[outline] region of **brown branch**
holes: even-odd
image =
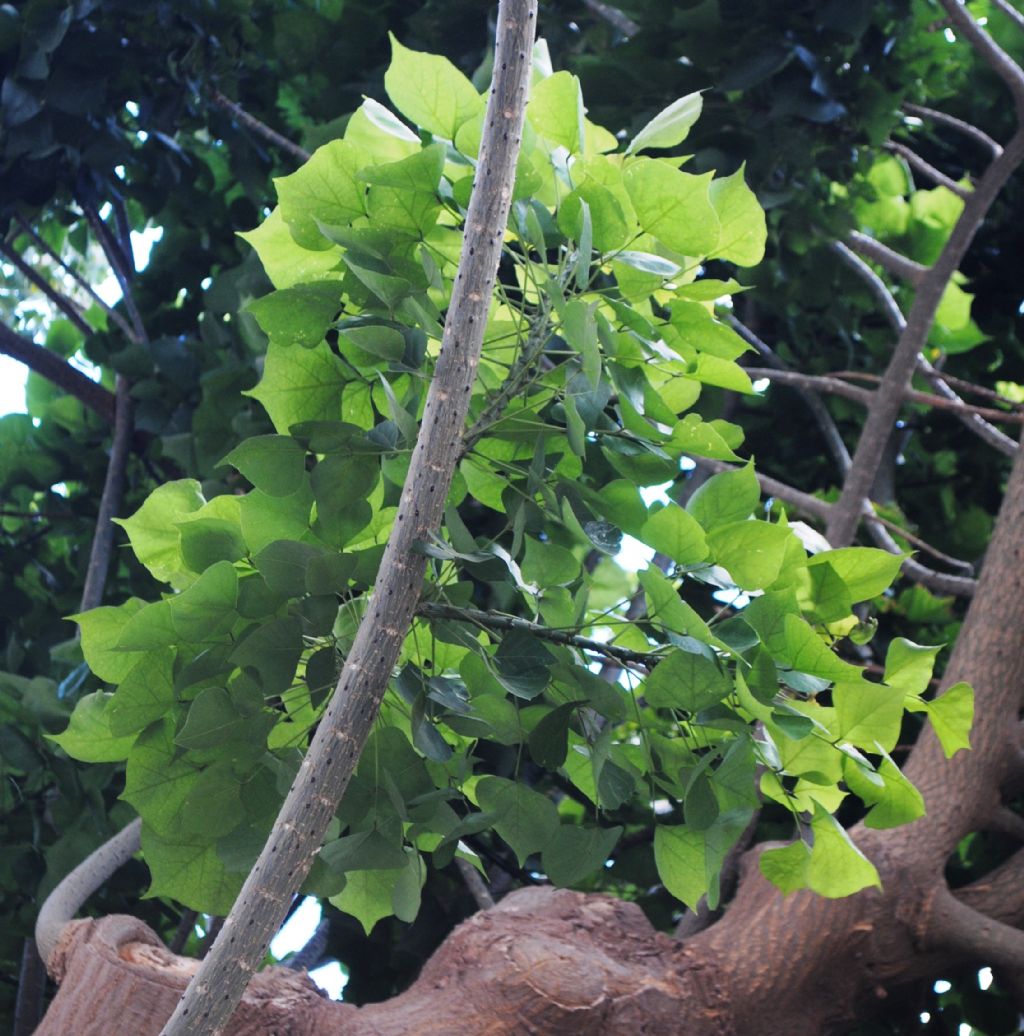
[[[866,234],[859,231],[852,231],[847,237],[846,242],[849,248],[866,258],[876,262],[890,273],[912,285],[916,286],[927,271],[928,267],[916,262]]]
[[[1024,71],[993,39],[974,19],[960,0],[939,0],[953,24],[968,40],[979,55],[1004,81],[1014,99],[1019,122],[1024,122]]]
[[[870,521],[878,524],[904,538],[909,543],[919,548],[944,563],[967,572],[973,575],[975,570],[973,564],[947,554],[927,542],[920,537],[894,522],[877,513],[870,516]],[[897,544],[891,552],[896,553],[901,552]]]
[[[1004,804],[1000,803],[994,807],[983,826],[987,829],[1007,835],[1019,841],[1024,842],[1024,817],[1012,810]]]
[[[1024,130],[1019,130],[1011,140],[1003,154],[990,165],[965,203],[963,210],[936,262],[922,279],[904,330],[893,353],[882,384],[874,396],[840,498],[831,514],[826,537],[836,546],[847,546],[853,541],[881,459],[923,347],[933,326],[936,312],[946,287],[970,245],[977,230],[998,193],[1024,156]]]
[[[196,910],[186,909],[182,913],[173,935],[168,944],[168,948],[172,953],[180,954],[184,948],[198,918],[198,914]]]
[[[14,332],[4,324],[0,324],[0,353],[6,354],[23,363],[31,370],[50,381],[94,411],[105,420],[114,421],[115,405],[114,394],[47,349]]]
[[[467,860],[460,856],[456,856],[455,863],[462,879],[480,911],[488,910],[494,907],[495,901],[488,887],[475,867]]]
[[[991,0],[992,4],[1003,13],[1012,19],[1020,28],[1024,28],[1024,14],[1015,8],[1006,0]]]
[[[216,106],[227,112],[241,125],[292,156],[302,163],[308,161],[311,156],[309,152],[280,134],[249,113],[236,102],[232,100],[216,89],[210,89],[207,95]]]
[[[949,126],[964,135],[974,140],[989,150],[994,159],[1002,153],[1002,146],[982,130],[972,124],[946,113],[927,107],[910,103],[903,103],[902,108],[908,114]]]
[[[833,241],[830,245],[831,250],[864,281],[880,306],[886,318],[897,334],[901,334],[906,328],[906,319],[898,303],[886,284],[864,260],[849,247],[841,242]],[[924,267],[916,283],[920,284],[927,271]],[[862,235],[862,239],[859,243],[862,249],[865,241],[873,240]]]
[[[462,608],[435,602],[421,602],[416,609],[416,614],[424,618],[468,622],[489,630],[524,631],[545,640],[621,661],[651,667],[661,660],[662,656],[654,652],[641,652],[588,638],[559,629],[554,629],[517,616],[469,608]]]
[[[585,6],[625,36],[629,37],[637,34],[642,27],[620,10],[599,0],[584,0]]]
[[[101,605],[113,547],[114,519],[121,505],[133,426],[130,384],[123,375],[118,375],[116,386],[116,412],[112,444],[92,542],[83,591],[79,611],[86,611]]]
[[[967,597],[973,596],[977,589],[977,582],[974,578],[939,572],[921,564],[912,557],[904,557],[902,571],[908,578],[925,586],[936,593]],[[872,508],[870,514],[866,510],[864,517],[868,524],[868,532],[878,547],[895,554],[902,554],[902,551],[878,519]],[[961,566],[966,563],[956,562]]]
[[[79,198],[83,211],[106,257],[111,270],[114,274],[122,291],[122,300],[129,315],[130,324],[133,329],[132,339],[141,343],[146,338],[144,326],[135,303],[131,283],[131,279],[135,272],[133,258],[126,254],[101,217],[94,204]]]
[[[914,169],[933,182],[947,189],[952,193],[965,200],[971,195],[972,191],[945,174],[929,163],[908,146],[899,142],[888,140],[885,145],[886,149],[903,158]]]
[[[14,1013],[12,1036],[31,1036],[36,1030],[43,1015],[46,981],[46,969],[32,938],[25,938],[23,943]]]
[[[0,253],[50,300],[71,322],[85,337],[91,336],[95,330],[85,319],[80,308],[74,301],[57,290],[43,277],[36,271],[6,242],[0,239]]]
[[[28,222],[19,216],[15,217],[22,232],[28,236],[37,250],[48,257],[56,264],[103,309],[129,339],[133,338],[133,331],[129,325],[115,308],[108,304],[82,276],[62,259],[33,228]]]
[[[307,873],[372,728],[421,594],[427,558],[415,549],[440,526],[474,384],[509,211],[526,105],[537,14],[536,0],[501,0],[498,10],[494,70],[456,280],[446,318],[442,342],[411,461],[372,595],[333,695],[262,852],[248,876],[219,937],[163,1030],[163,1036],[204,1036],[222,1032],[265,953],[293,895]]]
[[[929,904],[923,922],[922,944],[925,949],[935,951],[953,951],[976,961],[1010,969],[1019,973],[1024,967],[1024,930],[982,914],[952,893],[944,883],[936,891]]]

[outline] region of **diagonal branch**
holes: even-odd
[[[955,896],[943,882],[926,909],[923,919],[924,930],[921,935],[923,948],[929,950],[951,950],[977,961],[1008,969],[1019,974],[1024,970],[1024,930],[985,915]]]
[[[1024,14],[1015,8],[1006,0],[989,0],[993,5],[1013,20],[1019,28],[1024,28]]]
[[[163,1031],[163,1036],[205,1036],[222,1032],[311,865],[372,728],[422,591],[427,558],[415,548],[439,528],[460,447],[506,228],[526,106],[537,15],[537,0],[501,0],[498,10],[494,70],[456,280],[446,318],[442,342],[411,461],[372,595],[330,702],[262,852],[246,880],[218,938]]]
[[[905,102],[902,107],[907,114],[930,120],[950,127],[980,144],[989,150],[994,159],[1002,153],[1002,146],[982,130],[972,124],[946,113],[924,106]]]
[[[49,282],[36,271],[6,242],[0,239],[0,253],[50,300],[72,323],[86,337],[91,336],[95,330],[85,319],[80,307],[71,299],[55,289]]]
[[[851,231],[847,238],[848,247],[868,259],[876,262],[890,273],[916,287],[929,268],[914,261],[886,245],[859,231]]]
[[[0,324],[0,351],[23,363],[31,370],[50,381],[77,399],[107,421],[113,421],[115,414],[115,397],[110,391],[94,381],[49,350],[14,332],[4,324]]]
[[[302,164],[312,157],[309,152],[282,135],[249,113],[240,105],[216,89],[209,89],[208,96],[214,105],[229,113],[238,123],[270,143],[289,154]]]
[[[585,6],[625,36],[629,37],[637,34],[642,27],[623,12],[617,8],[598,0],[584,0]]]
[[[1004,81],[1013,96],[1019,121],[1024,121],[1024,71],[994,40],[975,20],[960,0],[939,0],[951,21],[970,42],[974,49],[982,58]],[[1005,7],[999,5],[1001,10],[1005,11]]]
[[[971,190],[948,176],[932,165],[905,144],[890,140],[884,145],[888,150],[901,157],[913,168],[927,178],[963,199],[969,198]]]
[[[939,303],[950,280],[963,258],[977,230],[1002,187],[1024,157],[1024,132],[1023,128],[1015,134],[1000,157],[990,165],[965,203],[961,214],[936,262],[922,279],[904,330],[899,339],[879,390],[875,393],[840,497],[830,518],[826,536],[835,546],[847,546],[853,541],[880,462],[923,347],[932,328]]]

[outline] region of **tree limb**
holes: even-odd
[[[0,324],[0,353],[6,354],[23,363],[31,370],[50,381],[94,411],[106,421],[113,421],[115,416],[115,396],[109,390],[94,381],[49,350],[14,332],[4,324]]]
[[[498,11],[493,84],[490,92],[457,276],[445,323],[441,349],[428,393],[419,433],[373,593],[333,695],[259,859],[252,868],[219,937],[163,1030],[163,1036],[206,1036],[223,1031],[317,851],[370,732],[422,590],[426,558],[415,548],[440,526],[471,397],[508,216],[525,111],[537,14],[536,0],[501,0]]]
[[[982,130],[972,124],[946,113],[925,106],[909,103],[904,103],[901,108],[908,114],[949,126],[987,148],[994,159],[1002,153],[1002,146]]]
[[[943,881],[926,909],[922,939],[923,947],[930,950],[951,950],[980,962],[1010,969],[1019,973],[1024,967],[1024,930],[986,916],[955,896]]]
[[[0,239],[0,253],[59,309],[84,336],[90,337],[95,330],[85,319],[78,305],[71,299],[55,289],[49,282],[36,271],[6,242]]]
[[[1003,13],[1012,19],[1020,28],[1024,28],[1024,14],[1014,7],[1006,0],[991,0],[991,3]]]
[[[888,140],[885,145],[888,150],[901,157],[914,169],[934,183],[943,187],[959,197],[966,200],[972,194],[971,190],[945,174],[925,160],[908,146],[899,142]]]
[[[209,89],[207,95],[214,105],[229,113],[238,123],[280,149],[288,153],[302,164],[312,157],[310,153],[247,112],[240,104],[232,100],[216,89]]]
[[[629,37],[637,34],[642,27],[620,10],[599,0],[584,0],[585,6],[625,36]]]
[[[855,230],[848,235],[846,242],[849,248],[866,258],[876,262],[893,275],[907,282],[912,286],[916,286],[927,271],[928,267],[914,261],[866,234]],[[839,253],[845,260],[845,255]]]
[[[1001,156],[990,165],[965,203],[963,210],[936,262],[922,279],[904,330],[894,351],[882,384],[874,396],[840,498],[831,514],[826,537],[836,546],[847,546],[852,542],[863,513],[863,502],[868,498],[873,481],[921,351],[926,342],[944,291],[970,245],[977,230],[998,193],[1024,156],[1024,130],[1018,130]],[[943,0],[944,5],[950,7],[950,0]]]
[[[463,881],[474,900],[479,910],[487,910],[494,907],[495,901],[482,877],[473,865],[466,858],[456,855],[455,862]]]

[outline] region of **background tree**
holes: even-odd
[[[254,364],[264,345],[249,317],[235,315],[241,302],[266,290],[256,263],[239,260],[230,229],[251,226],[272,197],[266,175],[275,159],[288,171],[294,156],[223,104],[227,95],[286,132],[343,115],[358,104],[358,88],[334,101],[325,86],[339,56],[313,41],[360,39],[344,68],[369,57],[383,66],[387,52],[375,13],[344,8],[345,33],[327,31],[334,11],[256,9],[250,19],[200,17],[182,6],[165,8],[157,30],[84,11],[26,5],[7,50],[5,197],[22,199],[19,217],[65,259],[65,232],[84,264],[96,263],[98,246],[131,290],[109,331],[77,337],[104,320],[98,305],[50,328],[47,353],[70,356],[83,343],[114,391],[113,372],[132,383],[135,435],[122,514],[132,513],[155,482],[184,473],[200,477],[209,496],[229,474],[216,464],[238,436],[270,429],[262,412],[236,393],[255,383]],[[774,349],[763,366],[789,365],[799,388],[836,389],[844,382],[808,382],[805,376],[846,369],[878,374],[892,349],[891,305],[833,243],[855,225],[925,265],[934,262],[957,215],[956,186],[964,169],[981,170],[988,144],[944,121],[901,122],[896,106],[910,98],[962,116],[1005,143],[1013,130],[1010,107],[990,101],[1000,88],[937,7],[849,6],[786,11],[694,7],[666,26],[661,8],[627,10],[640,31],[612,13],[550,8],[541,27],[560,63],[579,72],[593,121],[631,134],[666,103],[694,88],[717,87],[685,146],[697,167],[729,172],[742,160],[770,215],[770,259],[753,273],[761,289],[738,299],[736,313]],[[94,446],[107,438],[114,402],[52,365],[66,380],[58,394],[36,380],[30,388],[37,427],[22,418],[4,419],[19,451],[8,451],[10,499],[26,512],[5,518],[19,554],[24,567],[9,566],[11,728],[3,758],[22,788],[5,819],[23,852],[12,856],[9,934],[29,929],[36,854],[46,849],[49,885],[128,814],[105,814],[120,786],[115,766],[76,772],[38,734],[60,728],[76,696],[94,688],[71,645],[51,653],[69,634],[56,620],[78,608],[96,499],[107,472]],[[931,546],[975,560],[985,547],[1012,441],[967,439],[955,416],[916,400],[901,412],[907,425],[884,451],[872,497],[902,528],[910,521]],[[1012,330],[1016,304],[1001,238],[1012,225],[1016,194],[1011,183],[964,266],[975,301],[950,293],[926,356],[991,387],[993,365],[1011,395],[1019,356]],[[699,407],[704,418],[726,413],[747,428],[760,468],[804,489],[840,484],[840,474],[800,421],[780,425],[774,400],[789,392],[784,371],[763,402],[705,392]],[[356,950],[359,933],[337,926],[331,947],[345,962],[373,961],[373,975],[352,974],[352,997],[385,996],[402,986],[460,912],[458,885],[443,874],[431,878],[426,916],[447,920],[399,939],[397,922],[377,925],[373,955]],[[485,23],[427,7],[410,15],[379,10],[404,41],[449,53],[471,71],[488,41]],[[963,986],[941,1003],[898,971],[900,979],[885,1007],[890,1026],[926,1007],[946,1025],[965,1009],[984,1031],[999,1032],[1005,1001]],[[878,644],[901,634],[926,642],[950,637],[961,611],[916,585],[884,601]],[[165,51],[175,57],[163,79],[140,75],[121,59],[116,78],[88,92],[69,70],[104,67],[75,58],[74,45],[95,47],[95,25],[109,32],[110,50],[162,70]],[[650,872],[650,848],[642,840],[615,864],[651,917],[665,926],[675,905]],[[952,863],[954,884],[980,876],[1013,847],[1007,836],[961,832],[952,824],[944,833],[966,834]],[[940,191],[909,190],[906,165],[879,160],[878,147],[893,132],[953,181]],[[824,424],[823,442],[855,444],[865,400],[845,383],[844,394],[811,411]],[[116,223],[153,220],[167,229],[143,277],[128,276],[124,228],[105,232],[97,217]],[[953,779],[961,804],[990,804],[1003,759],[994,746],[957,765],[984,767]],[[122,550],[107,600],[153,596],[148,578]],[[810,913],[796,925],[788,913],[765,925],[766,932],[788,931],[801,954],[821,959]],[[7,246],[77,294],[57,267],[34,262],[41,246],[16,222]],[[850,971],[851,992],[828,991],[836,1019],[859,1010],[863,976]],[[954,580],[915,573],[941,592],[973,590],[962,564],[947,570]],[[1016,51],[1012,18],[978,8],[994,33]],[[897,301],[909,302],[919,270],[904,265],[891,283]],[[738,966],[731,927],[723,922],[693,947],[727,945]],[[283,59],[277,79],[246,63],[279,49]],[[986,808],[987,825],[1013,832],[1015,815]],[[140,888],[148,880],[140,867],[104,894]],[[758,838],[784,833],[770,808],[761,814]],[[1004,728],[1014,706],[992,704],[990,724]],[[4,335],[10,349],[43,364],[43,355]],[[158,929],[170,929],[176,913],[142,915]],[[341,128],[328,126],[302,140],[308,150]],[[476,38],[442,37],[450,19]],[[789,494],[824,520],[822,505]],[[347,32],[357,16],[367,18],[366,33]],[[790,993],[807,1004],[806,988],[794,982]],[[987,944],[980,958],[1006,965]],[[23,307],[11,317],[33,332]],[[202,350],[179,336],[199,331]],[[1013,658],[1014,646],[983,645]],[[69,404],[75,386],[88,401]],[[125,909],[108,897],[101,911]],[[363,42],[380,38],[376,55]]]

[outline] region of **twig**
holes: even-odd
[[[168,944],[168,948],[172,953],[181,954],[194,927],[198,918],[198,914],[196,910],[186,909],[182,913],[173,935]]]
[[[422,602],[417,606],[416,613],[423,618],[468,622],[489,630],[524,631],[551,642],[573,647],[628,663],[634,663],[648,667],[655,665],[663,657],[656,652],[641,652],[588,638],[559,629],[553,629],[520,617],[470,608],[464,608],[433,602]]]
[[[946,113],[927,107],[910,103],[903,103],[902,108],[908,114],[949,126],[987,148],[994,159],[1002,153],[1002,146],[982,130],[972,124]]]
[[[206,1036],[223,1031],[315,855],[371,731],[422,591],[427,558],[415,549],[439,528],[460,448],[506,228],[525,112],[537,15],[537,0],[501,0],[498,11],[493,84],[488,98],[474,186],[470,198],[459,265],[447,313],[442,340],[410,464],[372,594],[334,692],[260,856],[247,877],[219,937],[164,1028],[161,1036]]]
[[[991,0],[991,3],[1003,13],[1012,19],[1020,28],[1024,28],[1024,14],[1015,8],[1006,0]]]
[[[637,34],[642,27],[630,18],[622,11],[599,0],[584,0],[585,6],[625,36],[630,37]]]
[[[971,195],[972,191],[951,178],[929,163],[908,146],[899,142],[888,140],[885,145],[887,149],[903,158],[915,169],[927,178],[965,200]]]
[[[455,861],[461,877],[480,911],[491,909],[496,904],[487,886],[477,870],[469,861],[462,857],[456,856]]]
[[[42,1019],[45,999],[46,970],[33,938],[25,938],[23,944],[14,1012],[12,1036],[32,1036]]]
[[[320,962],[327,947],[330,925],[329,919],[323,917],[306,943],[284,962],[284,966],[294,971],[311,970]]]
[[[938,259],[921,281],[904,330],[894,351],[882,384],[874,396],[841,495],[830,517],[826,537],[836,546],[847,546],[853,541],[881,459],[923,346],[933,325],[937,309],[948,283],[962,260],[991,204],[1024,155],[1024,130],[1018,130],[1001,156],[991,164],[968,199]],[[943,0],[944,6],[960,9],[958,4]]]
[[[904,557],[902,572],[909,578],[937,593],[966,597],[972,597],[977,589],[977,579],[939,572],[923,565],[911,557]],[[895,554],[903,553],[872,508],[870,513],[865,513],[869,534],[879,547]]]
[[[797,392],[811,412],[842,475],[848,470],[851,460],[849,453],[836,424],[824,403],[814,392],[804,391],[804,387],[797,385]],[[729,323],[745,341],[752,345],[770,366],[779,372],[788,372],[788,368],[771,347],[735,316],[730,315],[727,319]]]
[[[39,252],[47,255],[52,261],[60,266],[108,315],[129,339],[133,337],[132,329],[117,310],[106,302],[84,278],[58,255],[34,229],[29,223],[20,216],[16,216],[17,223],[21,229],[30,239]]]
[[[927,271],[928,267],[916,262],[866,234],[859,231],[851,231],[847,238],[847,243],[850,249],[877,263],[893,275],[907,282],[912,286],[916,286]]]
[[[0,253],[50,300],[72,323],[86,337],[91,336],[95,330],[85,319],[79,307],[74,301],[55,289],[49,282],[23,260],[8,243],[0,239]]]
[[[886,284],[865,261],[848,246],[838,241],[832,241],[830,245],[831,250],[866,283],[872,294],[881,307],[886,318],[898,335],[906,328],[906,319],[898,303]],[[856,244],[865,249],[865,242],[871,240],[862,234]],[[927,270],[922,267],[915,283],[919,285]]]
[[[128,313],[133,332],[132,339],[140,342],[145,340],[145,330],[134,300],[131,284],[131,279],[135,272],[133,258],[126,254],[100,216],[98,211],[92,203],[80,198],[84,213],[102,249],[122,291],[122,300]]]
[[[974,575],[975,568],[973,564],[945,553],[905,528],[879,514],[875,513],[871,516],[870,521],[878,523],[942,562],[950,566]],[[897,544],[893,553],[900,552]]]
[[[235,120],[273,145],[285,151],[301,163],[306,162],[311,156],[309,152],[280,134],[249,113],[236,102],[232,100],[216,89],[209,89],[208,96],[215,105],[231,114]]]
[[[47,379],[94,411],[106,421],[113,421],[115,414],[115,398],[113,393],[94,381],[49,350],[14,332],[4,324],[0,324],[0,351],[23,363],[36,373]]]
[[[939,0],[951,21],[969,41],[981,57],[1004,81],[1013,96],[1019,121],[1024,121],[1024,71],[994,40],[975,20],[960,0]],[[1005,12],[1006,8],[997,1],[997,5]]]

